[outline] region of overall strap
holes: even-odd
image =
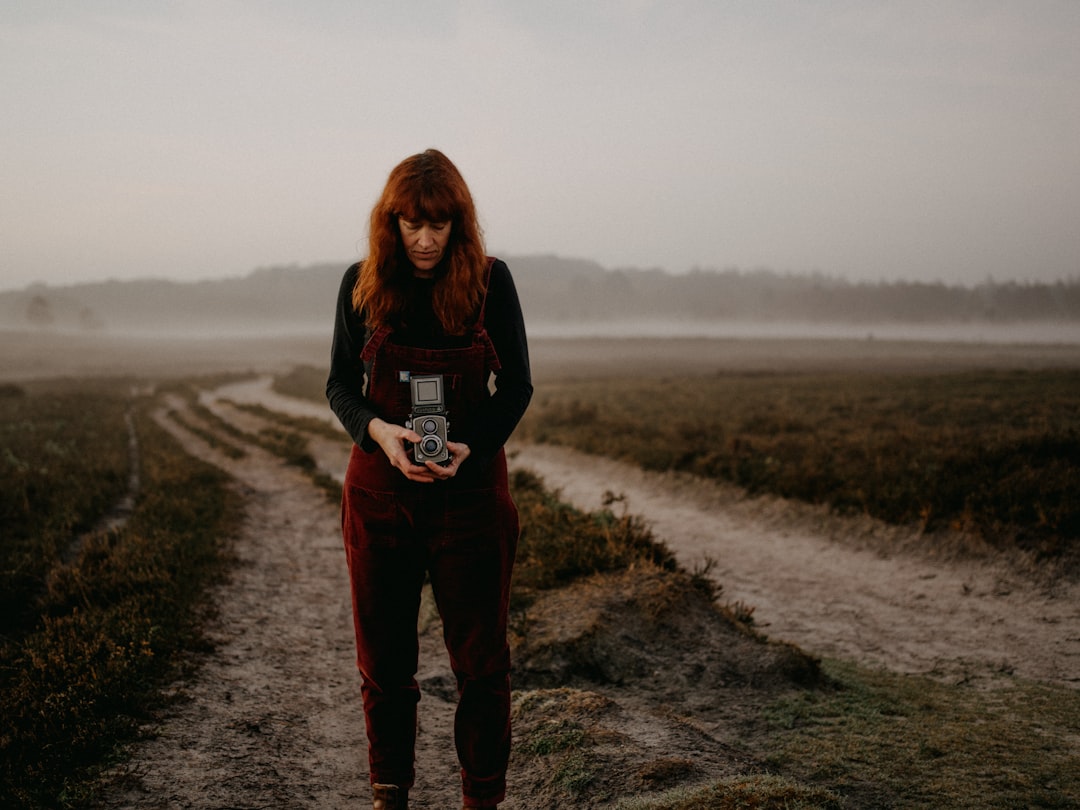
[[[481,340],[485,347],[486,363],[490,371],[495,372],[501,370],[501,364],[494,346],[484,326],[484,319],[487,297],[494,257],[488,257],[485,275],[484,291],[477,319],[472,327],[473,332]],[[365,362],[373,362],[377,353],[392,332],[391,326],[383,325],[375,329],[367,339],[361,352],[361,360]]]
[[[361,353],[361,360],[365,362],[370,362],[374,360],[376,354],[391,333],[391,327],[384,325],[374,330],[366,342]]]

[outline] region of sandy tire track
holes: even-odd
[[[846,658],[899,672],[925,674],[951,681],[992,682],[1008,675],[1080,687],[1080,590],[1075,583],[1040,588],[1002,562],[942,560],[904,551],[885,554],[875,548],[874,537],[902,547],[904,531],[863,520],[839,519],[823,510],[770,498],[748,498],[736,489],[690,477],[646,472],[629,465],[557,446],[518,444],[512,445],[512,466],[532,469],[565,500],[587,511],[601,508],[606,491],[626,497],[625,509],[646,519],[656,534],[690,570],[710,558],[717,563],[711,574],[723,587],[723,599],[753,606],[755,622],[772,637],[794,643],[813,654]]]
[[[347,574],[341,542],[339,512],[303,474],[252,445],[242,459],[229,459],[168,417],[171,409],[184,409],[183,401],[174,400],[153,415],[190,453],[228,471],[242,491],[247,506],[243,526],[232,547],[238,562],[228,582],[214,596],[219,613],[208,631],[216,649],[206,656],[194,681],[176,687],[183,698],[163,720],[152,739],[138,745],[130,762],[119,770],[102,806],[120,808],[356,808],[370,803],[366,762],[366,746],[353,639]],[[413,805],[418,808],[447,808],[460,803],[456,764],[451,741],[452,705],[439,697],[451,683],[437,622],[429,622],[422,640],[425,668],[418,674],[425,692],[418,756],[424,760]]]

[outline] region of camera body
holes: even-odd
[[[413,457],[418,465],[431,461],[442,464],[449,462],[450,456],[447,446],[449,421],[445,406],[444,385],[443,375],[437,374],[431,375],[410,375],[411,411],[404,426],[416,432],[420,436],[420,440],[412,445]]]

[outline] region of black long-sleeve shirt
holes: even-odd
[[[494,375],[495,389],[471,423],[475,426],[471,435],[459,435],[454,438],[470,446],[470,466],[489,462],[510,436],[526,409],[533,391],[525,330],[518,296],[508,267],[502,260],[495,260],[491,270],[483,321],[500,360],[501,370]],[[354,441],[369,453],[377,447],[367,434],[368,422],[381,415],[365,394],[370,366],[361,360],[361,352],[370,332],[365,326],[363,314],[355,311],[352,304],[352,293],[359,271],[359,264],[354,264],[345,272],[338,296],[330,366],[326,394],[331,408]],[[394,329],[392,340],[400,344],[430,349],[458,348],[469,344],[472,335],[452,336],[444,334],[431,308],[431,280],[416,279],[409,298],[411,306]]]

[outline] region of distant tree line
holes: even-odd
[[[697,270],[678,276],[659,270],[609,270],[579,262],[556,273],[536,259],[515,260],[514,269],[523,300],[533,313],[568,321],[646,317],[674,317],[707,320],[725,319],[830,322],[963,322],[1068,321],[1080,319],[1080,279],[1054,283],[985,282],[974,287],[918,282],[854,282],[818,275],[785,275],[766,270]]]
[[[537,321],[577,322],[646,319],[789,321],[835,323],[924,323],[1058,321],[1080,321],[1080,279],[1046,283],[989,280],[973,287],[919,282],[853,282],[821,275],[786,275],[767,270],[698,270],[676,275],[657,269],[607,269],[593,262],[549,256],[508,257],[527,317]],[[151,280],[115,281],[59,287],[40,285],[0,293],[0,328],[128,329],[329,328],[345,262],[339,264],[262,268],[242,277],[194,282]]]

